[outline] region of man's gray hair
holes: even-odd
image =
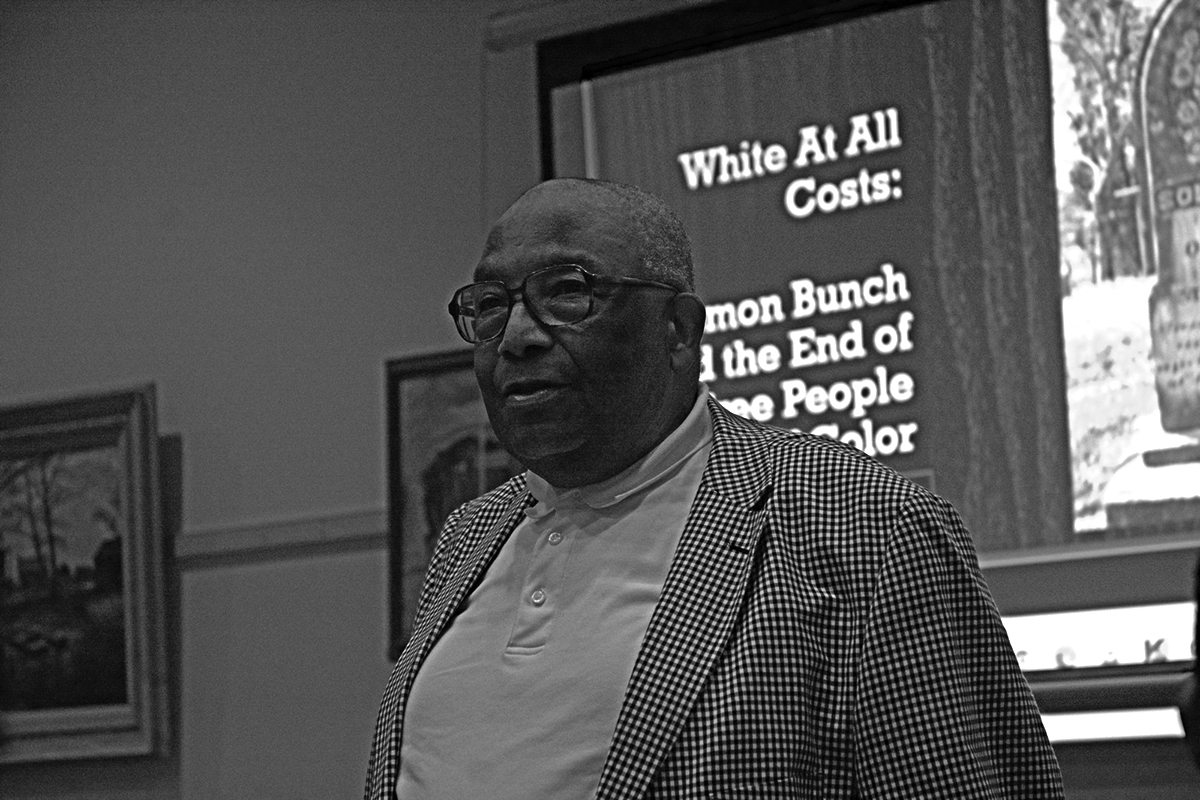
[[[598,179],[580,179],[616,197],[628,215],[641,242],[645,277],[666,283],[682,291],[694,292],[695,281],[690,241],[679,217],[661,198],[637,186]]]

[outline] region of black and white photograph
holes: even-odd
[[[462,800],[702,798],[1184,800],[1200,788],[1200,0],[0,0],[0,794],[6,800]]]

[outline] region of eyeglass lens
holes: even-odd
[[[586,318],[591,309],[592,295],[590,283],[582,269],[569,264],[531,273],[517,290],[511,292],[503,282],[491,281],[473,284],[460,290],[457,299],[459,329],[469,341],[486,341],[500,334],[507,323],[512,302],[516,297],[523,296],[533,315],[543,324],[551,326],[575,323]]]

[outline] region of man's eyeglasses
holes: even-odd
[[[553,327],[581,322],[593,311],[594,289],[596,285],[612,284],[666,289],[678,293],[677,288],[661,282],[628,277],[597,276],[574,264],[562,264],[539,269],[529,274],[518,288],[510,289],[503,281],[486,281],[470,284],[456,291],[448,308],[454,319],[459,333],[468,342],[474,344],[494,339],[504,331],[513,305],[522,298],[532,317],[545,327]]]

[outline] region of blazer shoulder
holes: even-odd
[[[829,438],[800,431],[777,428],[738,417],[718,406],[714,411],[714,451],[710,459],[710,484],[717,490],[746,497],[761,497],[766,486],[770,488],[775,518],[790,533],[802,533],[804,542],[837,542],[836,551],[846,553],[883,548],[893,535],[915,526],[923,529],[962,528],[961,520],[951,504],[933,492],[850,445]]]
[[[917,494],[937,497],[915,482],[851,445],[829,438],[794,429],[775,427],[736,416],[712,400],[715,439],[727,447],[730,463],[740,462],[743,470],[754,461],[762,462],[768,470],[770,479],[777,485],[801,487],[824,495],[864,496],[873,503],[878,503],[882,496],[902,502]]]
[[[714,487],[737,487],[740,481],[769,487],[768,518],[772,545],[796,552],[806,574],[818,584],[863,604],[870,601],[887,560],[898,552],[937,552],[954,563],[977,569],[973,545],[960,515],[948,501],[850,445],[806,432],[781,430],[724,413],[716,443],[722,447],[721,464],[712,479]],[[763,496],[762,488],[742,492],[741,497]],[[757,469],[761,477],[745,479]],[[928,563],[920,569],[934,569]]]
[[[431,570],[440,565],[459,544],[470,539],[473,531],[485,530],[497,521],[510,506],[526,493],[526,481],[523,471],[489,491],[460,505],[451,512],[444,522],[436,543],[431,561]]]
[[[454,530],[470,526],[481,518],[490,519],[486,524],[490,524],[507,508],[527,491],[526,475],[522,472],[510,478],[498,486],[479,496],[464,503],[453,511],[446,521],[443,536]]]

